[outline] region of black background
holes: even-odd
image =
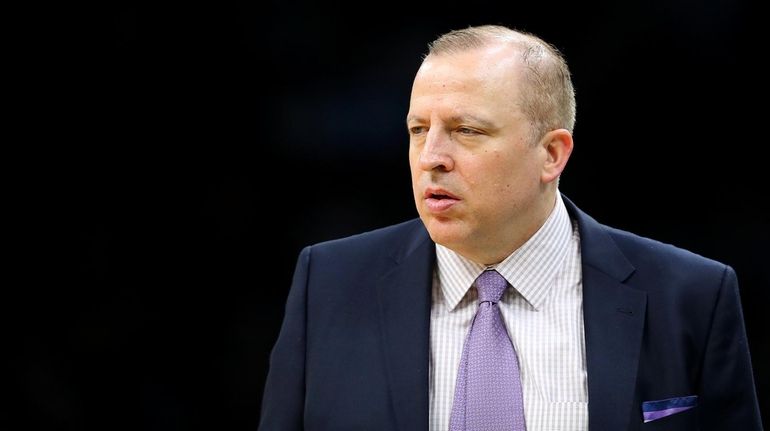
[[[34,119],[25,134],[31,162],[11,184],[34,209],[21,214],[34,226],[19,256],[34,262],[11,296],[12,378],[18,393],[3,420],[22,413],[26,429],[131,430],[256,429],[269,352],[278,331],[295,260],[301,247],[416,217],[411,197],[404,121],[412,79],[428,42],[445,31],[474,24],[501,24],[536,33],[562,50],[572,69],[579,102],[574,151],[560,187],[576,204],[602,222],[689,249],[733,266],[738,274],[758,390],[764,414],[770,395],[770,352],[764,310],[769,298],[767,183],[764,158],[767,119],[761,102],[767,99],[766,76],[757,65],[764,51],[759,10],[746,0],[673,1],[500,3],[483,0],[466,3],[357,2],[312,2],[139,4],[113,2],[42,10],[16,39],[32,42],[19,65],[29,93],[16,112]]]

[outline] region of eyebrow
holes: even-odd
[[[497,129],[496,125],[490,121],[470,114],[465,114],[451,117],[450,116],[450,120],[454,123],[468,123],[477,124],[484,128],[491,129]]]
[[[476,124],[484,128],[491,129],[497,129],[498,127],[492,122],[476,116],[469,114],[464,114],[462,115],[456,115],[449,118],[449,121],[456,124],[461,123],[469,123]],[[406,120],[407,124],[408,124],[414,121],[417,122],[422,122],[425,120],[423,118],[416,115],[409,115]]]
[[[415,115],[408,115],[406,119],[407,124],[414,121],[420,122],[424,120],[420,117]]]

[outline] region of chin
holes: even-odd
[[[422,220],[432,240],[437,243],[449,248],[455,248],[452,246],[461,243],[468,235],[467,227],[460,221],[452,219],[445,219],[441,220],[434,217],[423,217]]]

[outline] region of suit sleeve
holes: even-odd
[[[762,427],[753,379],[752,369],[739,294],[737,279],[734,270],[727,265],[724,271],[720,289],[713,312],[711,327],[706,347],[700,384],[699,408],[702,430],[742,430],[749,431],[762,430]]]
[[[278,338],[270,356],[269,369],[263,397],[259,430],[264,431],[278,430],[283,431],[302,430],[305,392],[306,311],[306,297],[311,247],[305,247],[299,256],[286,305],[284,318]]]

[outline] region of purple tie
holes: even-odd
[[[518,360],[500,313],[498,303],[508,284],[504,277],[494,270],[486,270],[475,280],[479,298],[479,306],[465,342],[458,372],[453,406],[450,421],[450,431],[526,431]]]

